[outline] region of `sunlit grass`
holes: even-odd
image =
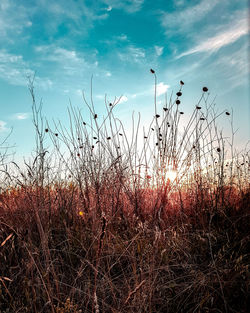
[[[126,131],[126,127],[114,113],[114,107],[120,103],[106,103],[107,115],[101,118],[93,103],[89,103],[83,98],[90,114],[89,119],[78,110],[71,107],[69,111],[70,129],[66,128],[59,123],[50,125],[42,115],[41,107],[37,106],[32,83],[30,87],[33,103],[33,120],[36,131],[37,144],[35,157],[21,167],[15,163],[1,162],[0,225],[0,312],[9,312],[119,312],[213,312],[215,308],[219,312],[246,312],[248,279],[247,244],[249,233],[249,150],[238,152],[233,147],[233,129],[231,142],[220,132],[216,123],[218,117],[231,118],[228,110],[215,114],[214,105],[209,99],[207,87],[203,87],[200,99],[194,103],[192,113],[185,125],[180,124],[181,98],[184,92],[184,82],[180,80],[180,88],[161,108],[157,107],[156,101],[151,123],[142,129],[134,122],[130,137]],[[154,76],[156,85],[155,71],[150,69]]]

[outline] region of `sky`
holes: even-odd
[[[62,0],[58,1],[46,0],[0,0],[0,143],[11,132],[7,142],[14,147],[17,157],[28,156],[34,147],[34,128],[32,122],[31,98],[27,86],[27,77],[35,77],[35,92],[38,102],[42,100],[44,117],[50,121],[59,120],[66,123],[69,103],[82,109],[83,114],[87,115],[82,98],[82,90],[90,100],[92,76],[93,100],[98,112],[103,113],[105,94],[110,103],[116,98],[122,97],[116,109],[124,124],[131,120],[131,112],[140,112],[146,122],[152,117],[154,98],[154,78],[149,69],[154,69],[157,75],[157,88],[158,104],[163,105],[165,93],[178,92],[180,79],[184,81],[182,108],[187,113],[191,111],[200,97],[203,86],[207,86],[212,98],[216,97],[217,110],[233,110],[235,129],[238,129],[236,143],[241,147],[250,139],[249,116],[249,45],[248,2],[244,0],[185,0]],[[230,127],[230,122],[221,121],[219,126],[227,131]]]

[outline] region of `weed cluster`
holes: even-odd
[[[90,104],[82,97],[89,110],[89,119],[82,116],[81,111],[70,107],[69,112],[70,127],[66,128],[60,123],[50,126],[42,116],[41,107],[37,105],[32,81],[29,86],[33,102],[33,121],[36,131],[36,156],[22,167],[13,162],[14,169],[1,162],[0,225],[0,311],[4,313],[11,312],[52,312],[56,313],[111,312],[247,312],[247,297],[249,290],[249,263],[247,246],[249,237],[249,155],[247,151],[238,154],[233,147],[234,131],[230,142],[218,129],[216,122],[221,115],[228,119],[229,112],[216,113],[214,105],[209,99],[208,88],[203,86],[202,94],[184,128],[182,130],[184,112],[180,109],[184,83],[180,80],[180,88],[159,110],[155,93],[153,120],[146,130],[140,131],[140,123],[133,122],[132,136],[127,135],[123,123],[115,116],[114,111],[119,99],[113,103],[105,102],[107,114],[102,120],[96,110],[91,97]],[[45,138],[51,138],[52,149],[45,147]],[[156,72],[151,69],[156,85]]]

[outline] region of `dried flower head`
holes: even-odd
[[[182,96],[182,92],[178,91],[180,92],[178,92],[175,94],[179,97],[180,96]]]
[[[176,102],[177,106],[178,105],[181,103],[180,100],[177,99]]]
[[[158,118],[161,116],[158,114],[156,114],[155,117]]]
[[[169,109],[165,107],[164,106],[163,110],[166,111]]]
[[[107,137],[107,140],[110,140],[111,138],[112,137]]]
[[[197,105],[196,108],[196,109],[200,110],[201,108],[201,107]]]
[[[55,133],[56,138],[58,135],[58,133]]]
[[[84,123],[83,121],[83,125],[86,125],[85,121]]]
[[[184,85],[184,83],[181,79],[180,81],[180,85]]]
[[[49,131],[47,127],[45,130],[46,133]]]
[[[207,87],[203,87],[203,92],[207,92],[208,90],[208,88]]]
[[[221,149],[219,148],[217,148],[217,152],[221,152]]]
[[[181,111],[180,113],[181,115],[185,113]]]
[[[230,113],[228,112],[224,113],[227,115],[230,115]]]
[[[156,72],[152,69],[150,69],[150,72],[153,74]]]

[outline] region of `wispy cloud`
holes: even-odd
[[[158,46],[153,47],[155,48],[155,51],[157,56],[161,56],[163,54],[164,48],[165,47]]]
[[[8,130],[8,128],[6,126],[7,123],[1,120],[0,121],[0,133],[3,132],[9,131]]]
[[[20,120],[25,120],[29,118],[30,114],[28,113],[17,113],[13,115],[13,119]]]
[[[105,3],[110,7],[114,9],[121,9],[127,12],[128,13],[134,13],[140,10],[141,10],[144,0],[122,0],[124,1],[118,0],[104,0]]]
[[[34,75],[34,71],[32,71],[23,59],[22,55],[17,55],[9,53],[4,50],[0,50],[0,78],[1,78],[6,81],[13,85],[23,85],[27,84],[27,76]]]
[[[145,51],[143,48],[139,48],[131,45],[131,46],[126,47],[123,51],[118,52],[118,57],[123,61],[135,63],[141,63],[145,57],[146,55]]]
[[[189,5],[187,8],[183,9],[179,9],[171,13],[165,12],[162,15],[161,21],[163,26],[166,28],[166,32],[170,31],[169,30],[173,31],[177,31],[181,30],[188,31],[188,27],[190,27],[190,25],[194,24],[199,21],[211,11],[214,9],[217,4],[221,2],[221,0],[214,0],[206,1],[208,0],[203,0],[198,3],[198,4],[191,6]]]
[[[22,55],[13,54],[8,52],[4,50],[0,50],[0,78],[12,85],[16,85],[23,86],[27,85],[28,77],[31,77],[35,75],[35,72],[28,63],[24,60]],[[47,78],[43,78],[39,76],[36,76],[36,82],[38,83],[39,87],[45,90],[49,89],[52,85],[52,81]]]
[[[0,40],[4,40],[8,42],[12,42],[14,38],[20,35],[24,29],[32,27],[32,22],[30,19],[32,9],[27,10],[22,4],[21,2],[17,2],[12,0],[1,0],[0,7]]]
[[[201,43],[200,43],[193,48],[177,56],[177,58],[180,58],[184,56],[196,53],[207,52],[215,52],[217,51],[223,47],[233,43],[243,36],[248,34],[249,30],[247,21],[246,19],[242,19],[235,24],[237,25],[235,25],[228,29],[228,28],[222,32],[214,36],[209,38],[206,40],[203,39]]]

